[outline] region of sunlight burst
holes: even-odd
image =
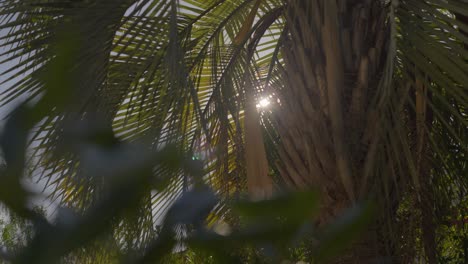
[[[258,107],[256,108],[264,108],[268,106],[269,104],[270,106],[270,100],[267,98],[262,98],[256,106]]]

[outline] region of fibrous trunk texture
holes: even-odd
[[[254,94],[253,86],[248,77],[246,83],[246,95],[247,99],[246,106],[244,123],[245,129],[245,158],[246,162],[247,184],[249,195],[253,200],[265,199],[271,197],[273,189],[273,185],[271,177],[268,174],[268,163],[263,138],[259,114],[256,108],[256,102]]]
[[[375,95],[385,63],[389,37],[389,28],[387,24],[388,12],[382,1],[290,0],[287,16],[287,25],[290,39],[283,51],[285,63],[285,75],[289,83],[280,95],[282,109],[276,113],[277,125],[281,140],[280,155],[282,163],[278,164],[283,178],[293,188],[319,188],[322,194],[322,210],[317,225],[327,224],[344,210],[360,199],[367,197],[370,188],[365,163],[372,159],[377,140],[376,125],[377,116]],[[353,250],[338,260],[339,263],[371,263],[379,257],[377,228],[370,228],[362,240],[353,245]]]
[[[250,198],[255,200],[264,199],[271,197],[273,190],[273,183],[271,178],[268,174],[269,167],[266,154],[263,138],[259,114],[256,108],[256,101],[253,83],[251,81],[249,69],[247,69],[244,75],[244,82],[246,94],[246,103],[244,123],[245,135],[245,155],[247,182],[247,186]],[[240,45],[246,39],[251,28],[261,2],[261,0],[256,0],[240,31],[234,41],[236,45]],[[250,48],[246,57],[251,58],[253,54],[251,54],[252,50]]]

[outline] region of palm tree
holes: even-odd
[[[440,253],[438,228],[444,221],[460,219],[466,213],[467,187],[467,85],[468,4],[460,0],[390,0],[386,1],[266,0],[189,0],[132,0],[68,1],[10,0],[1,2],[2,37],[4,77],[2,105],[24,96],[30,101],[40,97],[46,84],[69,96],[49,99],[44,104],[50,114],[38,124],[30,142],[33,171],[41,167],[41,176],[55,191],[53,196],[68,204],[84,207],[94,199],[87,182],[75,181],[79,159],[69,155],[52,158],[47,154],[56,150],[65,137],[64,128],[70,121],[89,118],[99,113],[105,126],[111,126],[119,139],[125,141],[150,140],[153,150],[171,142],[205,159],[206,179],[226,199],[247,188],[253,198],[266,198],[277,190],[318,188],[323,196],[318,226],[327,224],[345,209],[368,199],[374,200],[380,209],[376,221],[337,263],[369,263],[382,256],[392,256],[391,262],[413,262],[420,239],[423,250],[419,252],[431,263],[436,263]],[[148,194],[146,207],[162,210],[189,185],[186,175],[176,174],[168,191],[162,194]],[[63,64],[56,78],[43,78],[43,73],[60,53],[53,43],[64,40],[74,57]],[[145,214],[149,222],[156,221],[148,208]],[[262,99],[266,107],[256,107]],[[65,88],[59,80],[68,82]]]

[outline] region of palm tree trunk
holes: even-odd
[[[245,135],[245,153],[244,153],[246,165],[247,187],[250,198],[255,200],[264,199],[271,197],[273,190],[273,183],[268,173],[269,168],[263,138],[259,114],[256,109],[255,88],[250,78],[251,74],[247,67],[244,77],[244,82],[246,94],[246,103],[244,123]],[[251,10],[234,41],[234,45],[240,45],[248,38],[248,34],[251,29],[259,8],[261,0],[256,0]],[[247,56],[249,61],[252,56],[251,51],[249,48]]]
[[[360,186],[365,180],[364,163],[372,148],[370,146],[377,135],[375,127],[376,111],[373,100],[385,60],[389,32],[386,20],[387,11],[380,1],[291,0],[287,18],[287,25],[290,32],[290,40],[284,50],[285,70],[288,85],[281,95],[282,109],[277,112],[277,122],[282,144],[280,148],[280,155],[282,162],[279,166],[283,178],[294,188],[319,188],[323,194],[322,209],[317,225],[327,224],[338,215],[343,209],[350,206],[360,198],[367,198],[367,188]],[[368,232],[336,263],[368,263],[377,260],[380,251],[377,238],[377,228],[369,228]]]
[[[248,193],[250,197],[255,200],[271,198],[273,190],[273,185],[272,180],[268,174],[268,163],[263,138],[259,114],[256,108],[256,102],[254,92],[254,88],[249,78],[246,78],[246,98],[247,98],[244,122],[245,132],[245,155]],[[250,76],[247,73],[246,76]]]

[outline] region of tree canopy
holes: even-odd
[[[386,248],[403,263],[415,262],[416,255],[429,261],[457,261],[468,256],[462,249],[467,243],[468,178],[467,157],[468,141],[467,94],[468,74],[468,2],[460,0],[390,0],[386,1],[214,0],[0,0],[2,78],[0,103],[5,107],[21,102],[9,115],[1,139],[1,145],[7,165],[0,179],[0,200],[19,216],[46,227],[32,239],[19,263],[38,257],[46,261],[42,246],[56,245],[60,257],[96,238],[104,230],[113,237],[109,252],[125,250],[129,257],[134,253],[144,262],[177,247],[160,224],[172,227],[182,224],[199,227],[201,221],[211,227],[220,221],[242,230],[242,218],[257,210],[261,217],[253,218],[253,227],[270,216],[283,217],[270,211],[262,212],[262,206],[289,215],[293,233],[315,214],[319,227],[332,228],[337,226],[346,207],[359,212],[340,231],[346,233],[348,225],[361,232],[373,207],[366,202],[374,200],[376,220],[383,229]],[[27,206],[31,195],[20,182],[24,177],[45,183],[52,193],[50,198],[77,215],[76,226],[94,226],[85,232],[69,229],[64,223],[50,224]],[[233,233],[233,241],[263,238],[278,228],[275,221],[265,233]],[[337,239],[321,239],[320,246],[305,246],[314,252],[334,252]],[[303,190],[285,197],[292,209],[288,211],[275,194]],[[60,247],[65,238],[54,234],[58,229],[76,240]],[[321,211],[312,206],[318,199],[310,189],[317,190],[324,205]],[[272,198],[272,206],[267,201],[247,202],[243,198],[247,192],[253,199]],[[180,239],[191,233],[183,228],[176,228]],[[192,245],[200,245],[205,237],[197,233]],[[194,208],[189,218],[178,212]],[[221,238],[206,236],[211,244]],[[163,238],[169,249],[160,246]],[[68,212],[57,219],[66,219]],[[223,249],[216,252],[225,257]]]

